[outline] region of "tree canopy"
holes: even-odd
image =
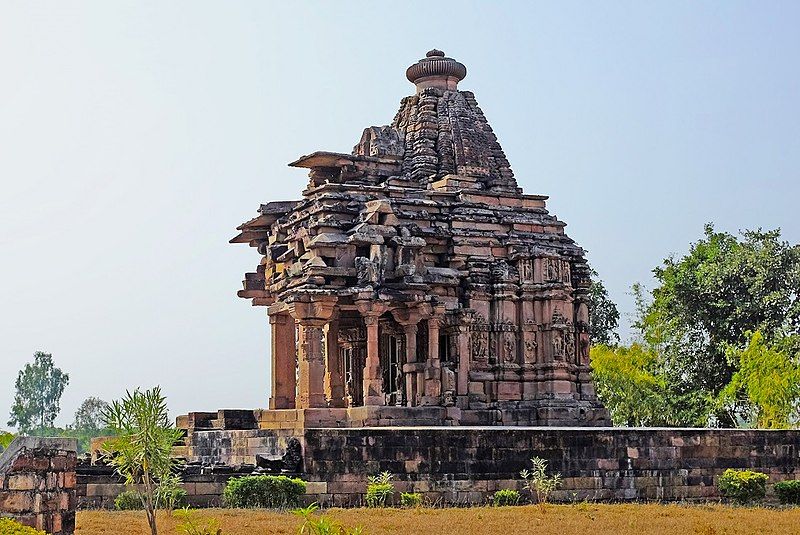
[[[600,280],[597,271],[591,270],[591,282],[589,296],[589,304],[590,324],[589,331],[591,343],[596,344],[612,345],[618,343],[620,339],[617,332],[620,314],[616,305],[610,298],[602,280]]]
[[[54,421],[60,411],[60,400],[63,392],[69,381],[69,376],[60,369],[55,367],[52,355],[42,352],[35,352],[33,363],[29,363],[19,372],[15,385],[16,391],[8,425],[16,426],[21,433],[29,434],[38,432],[40,434],[45,430],[53,427]]]
[[[688,253],[680,257],[669,257],[653,272],[658,286],[649,294],[639,285],[634,286],[638,311],[635,325],[641,345],[622,348],[597,347],[592,354],[598,391],[610,407],[617,407],[615,423],[632,422],[641,426],[659,415],[646,412],[649,406],[669,413],[674,425],[757,425],[761,427],[783,427],[796,424],[797,409],[800,404],[800,376],[797,371],[800,352],[800,247],[781,240],[779,230],[741,232],[739,236],[717,231],[708,223],[702,239],[690,245]],[[645,392],[647,399],[634,414],[626,407]]]

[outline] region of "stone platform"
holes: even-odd
[[[223,463],[229,465],[256,464],[258,458],[282,459],[290,440],[299,440],[303,460],[294,473],[308,482],[309,500],[328,505],[361,505],[368,477],[386,470],[394,475],[397,491],[422,492],[430,501],[453,504],[483,503],[497,490],[507,488],[523,490],[519,472],[530,467],[530,458],[536,456],[548,459],[550,471],[562,473],[564,484],[553,496],[556,501],[585,500],[619,501],[626,500],[718,500],[717,479],[726,468],[748,468],[769,474],[771,484],[780,480],[800,478],[800,431],[698,429],[579,428],[434,426],[430,427],[393,427],[293,429],[196,430],[187,435],[187,444],[181,451],[188,459],[206,464]],[[216,477],[217,492],[221,494],[224,482]],[[204,484],[205,502],[212,490]]]

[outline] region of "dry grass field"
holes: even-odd
[[[737,508],[718,505],[602,504],[579,504],[575,505],[551,505],[543,509],[537,506],[504,507],[500,508],[479,507],[463,509],[333,509],[325,511],[326,515],[349,526],[362,526],[367,535],[393,534],[494,535],[534,534],[539,535],[579,534],[584,535],[697,534],[702,535],[800,535],[800,509]],[[219,520],[224,535],[296,534],[301,521],[293,514],[259,510],[206,509],[196,513],[198,519],[213,517]],[[144,513],[130,512],[82,511],[78,513],[76,535],[117,534],[122,535],[147,535]],[[164,534],[176,534],[175,522],[165,514],[159,521]]]

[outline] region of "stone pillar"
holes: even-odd
[[[368,315],[363,317],[367,333],[367,351],[363,382],[364,406],[379,406],[385,404],[385,398],[382,389],[382,378],[380,366],[379,351],[379,335],[378,330],[379,316],[375,315]]]
[[[441,404],[441,365],[439,357],[440,352],[439,345],[441,318],[437,316],[428,319],[428,357],[426,363],[424,374],[424,394],[421,400],[421,404],[430,406]]]
[[[296,356],[295,324],[290,315],[285,313],[279,313],[268,316],[271,325],[272,389],[269,404],[269,409],[286,409],[295,408],[296,394]]]
[[[339,345],[339,323],[337,318],[329,322],[326,331],[326,342],[327,348],[326,355],[325,394],[329,401],[329,407],[345,407],[344,390],[344,370]]]
[[[298,329],[298,360],[299,366],[297,400],[297,408],[314,408],[327,407],[327,402],[325,394],[325,376],[326,372],[325,357],[325,345],[323,337],[323,329],[332,315],[336,300],[336,296],[299,294],[288,304],[290,312],[295,319]]]
[[[325,364],[323,334],[324,321],[298,320],[299,348],[298,354],[299,364],[297,408],[312,408],[327,407],[327,402],[324,389],[325,377]]]
[[[408,323],[403,326],[406,344],[406,362],[403,367],[405,383],[407,406],[413,406],[417,405],[418,396],[422,394],[417,389],[417,375],[415,366],[417,359],[417,336],[418,328],[416,323]]]
[[[470,341],[471,335],[468,324],[460,324],[457,329],[458,362],[457,379],[457,396],[466,396],[468,393],[469,373],[471,361],[471,356]]]

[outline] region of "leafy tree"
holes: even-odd
[[[702,425],[704,413],[696,411],[697,402],[694,398],[697,394],[683,395],[672,390],[660,371],[660,358],[652,349],[634,342],[630,347],[597,345],[593,346],[590,351],[593,377],[598,396],[608,408],[614,425],[631,426],[657,426]]]
[[[653,272],[658,283],[649,300],[640,292],[637,298],[641,311],[635,326],[639,328],[644,342],[656,350],[661,360],[661,370],[671,390],[679,396],[692,397],[698,403],[693,412],[706,412],[714,415],[720,424],[728,426],[736,425],[729,411],[720,410],[714,402],[739,369],[739,361],[728,359],[729,347],[742,347],[748,343],[748,331],[759,330],[766,341],[797,333],[800,326],[800,247],[780,240],[780,231],[743,231],[740,237],[717,231],[708,223],[703,239],[691,245],[689,253],[680,258],[669,258]]]
[[[108,403],[96,397],[89,397],[83,401],[75,413],[74,418],[73,428],[79,431],[96,432],[104,429],[103,420],[103,411],[108,405]]]
[[[739,362],[739,369],[733,376],[732,380],[721,393],[720,400],[732,413],[732,417],[744,418],[748,424],[761,428],[787,428],[800,423],[800,353],[791,350],[797,343],[797,336],[792,339],[784,339],[774,344],[767,343],[762,334],[757,331],[751,335],[749,343],[744,349],[731,351],[732,357]]]
[[[60,400],[63,392],[69,381],[69,376],[54,366],[52,355],[41,352],[35,352],[33,363],[28,363],[19,373],[15,384],[16,392],[8,425],[16,426],[22,434],[41,433],[48,428],[52,428],[55,419],[60,411]]]
[[[589,303],[590,325],[589,331],[591,343],[596,344],[613,345],[620,342],[619,336],[617,332],[620,315],[616,305],[610,298],[602,280],[600,280],[596,271],[591,270],[591,282],[589,294]]]
[[[103,410],[103,419],[106,426],[114,433],[115,437],[106,442],[103,446],[117,472],[124,478],[127,485],[142,485],[141,500],[146,513],[151,535],[157,535],[155,511],[159,506],[159,484],[163,482],[169,485],[175,485],[175,479],[172,475],[172,470],[177,462],[171,455],[173,445],[181,438],[181,432],[173,426],[169,418],[167,405],[159,386],[144,392],[137,390],[127,392],[125,397],[112,403]]]

